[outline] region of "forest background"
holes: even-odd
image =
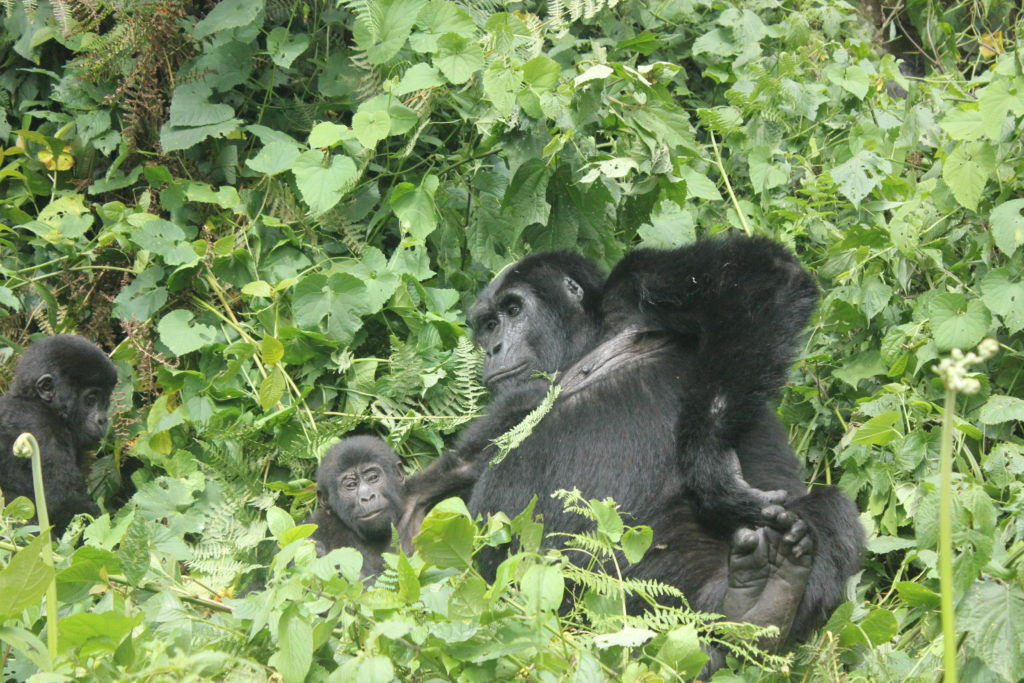
[[[5,680],[97,680],[668,680],[700,671],[702,642],[726,643],[736,670],[715,681],[808,680],[934,681],[942,668],[938,558],[940,502],[951,503],[957,668],[965,681],[1024,680],[1024,356],[1024,148],[1024,52],[1016,45],[1024,19],[1015,0],[891,0],[863,7],[828,0],[306,0],[3,0],[0,52],[0,388],[32,334],[76,331],[110,350],[120,372],[111,433],[90,469],[90,488],[109,514],[75,524],[56,545],[55,567],[49,566],[24,501],[5,501],[0,521],[0,651]],[[396,557],[376,585],[364,593],[351,550],[316,559],[303,521],[315,499],[310,479],[325,445],[354,430],[383,435],[413,471],[427,464],[486,402],[463,314],[476,291],[506,264],[537,249],[576,248],[608,268],[635,245],[674,246],[731,230],[770,236],[792,247],[823,288],[821,304],[778,407],[810,482],[836,484],[857,501],[869,539],[864,566],[829,625],[785,660],[757,651],[746,630],[679,609],[628,617],[619,610],[624,590],[657,594],[665,588],[618,581],[614,560],[636,561],[650,539],[607,501],[567,501],[594,521],[594,533],[574,541],[596,558],[582,569],[539,547],[539,526],[527,516],[476,523],[454,502],[430,515],[413,557]],[[981,391],[949,400],[934,367],[954,348],[970,349],[988,335],[1002,344],[998,356],[973,369]],[[490,585],[472,567],[473,548],[519,536],[522,549]],[[954,427],[951,485],[939,487],[942,417]],[[571,611],[558,611],[567,584],[589,593]],[[55,577],[59,620],[48,617],[42,597]]]

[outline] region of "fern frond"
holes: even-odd
[[[520,445],[532,434],[533,430],[552,409],[555,401],[561,392],[561,387],[553,382],[540,405],[534,409],[517,425],[507,432],[492,441],[499,451],[490,461],[491,467],[499,464],[509,453]]]

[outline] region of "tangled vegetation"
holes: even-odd
[[[109,349],[120,372],[111,434],[90,468],[90,487],[108,514],[72,525],[48,557],[24,499],[3,501],[0,528],[0,659],[5,680],[360,680],[658,680],[695,676],[704,662],[700,642],[726,643],[736,666],[715,681],[796,680],[933,681],[943,665],[939,510],[951,519],[953,656],[964,681],[1024,680],[1024,334],[1024,52],[1018,44],[1024,17],[1016,0],[889,0],[862,8],[827,0],[3,0],[0,42],[0,387],[7,385],[15,356],[35,333],[78,332]],[[585,568],[541,547],[542,526],[529,515],[476,521],[454,500],[430,513],[413,557],[397,556],[375,586],[364,592],[355,550],[316,558],[303,521],[315,499],[310,477],[326,444],[355,429],[383,435],[413,471],[427,464],[486,401],[463,315],[473,295],[500,267],[534,250],[572,247],[608,267],[634,245],[671,246],[731,230],[768,235],[792,247],[819,280],[823,301],[778,409],[812,482],[836,483],[858,503],[869,539],[866,563],[826,628],[787,658],[753,648],[757,630],[676,608],[627,617],[619,607],[624,590],[663,599],[671,588],[619,580],[613,558],[636,561],[652,540],[609,503],[566,492],[564,504],[594,520],[594,532],[572,542],[595,559]],[[972,394],[950,393],[933,369],[954,349],[972,349],[986,336],[999,341],[999,352],[978,366],[957,365]],[[472,566],[473,550],[516,535],[521,549],[491,585]],[[950,425],[948,481],[939,487],[943,416]],[[588,593],[570,611],[559,611],[566,589]]]

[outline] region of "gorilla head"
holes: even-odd
[[[317,477],[317,493],[320,510],[329,510],[362,542],[390,540],[392,526],[398,522],[403,502],[402,495],[405,477],[400,459],[383,440],[371,436],[354,436],[334,445],[323,458]],[[339,547],[344,544],[328,543],[332,547]]]
[[[582,256],[568,252],[549,252],[542,255],[527,257],[508,269],[485,288],[469,312],[469,320],[475,339],[485,353],[483,381],[494,394],[522,384],[537,373],[554,373],[574,362],[596,341],[600,328],[601,291],[604,275],[597,266]]]
[[[69,434],[80,448],[89,448],[96,445],[106,433],[108,425],[109,398],[117,380],[116,370],[106,354],[91,342],[79,336],[63,334],[32,343],[21,358],[17,367],[11,389],[11,395],[17,398],[45,404],[67,425]]]

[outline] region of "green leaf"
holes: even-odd
[[[376,111],[368,111],[360,110],[353,116],[352,127],[358,141],[366,148],[373,149],[379,141],[388,136],[390,128],[390,117],[387,111],[380,110]]]
[[[447,499],[429,511],[422,524],[420,532],[414,539],[414,545],[424,560],[440,568],[466,568],[471,566],[475,528],[461,500],[455,499]]]
[[[40,533],[28,545],[16,552],[0,573],[0,616],[15,616],[28,607],[40,601],[54,576],[54,569],[43,561],[42,552],[45,543],[49,543],[49,535]]]
[[[842,645],[847,646],[860,645],[877,646],[890,641],[898,632],[898,623],[894,615],[888,609],[873,609],[860,623],[850,624],[840,632],[840,641]]]
[[[424,177],[422,184],[418,187],[410,183],[399,183],[392,192],[390,203],[392,210],[399,219],[402,230],[421,242],[437,227],[438,218],[434,202],[434,195],[439,184],[438,177],[429,174]]]
[[[558,62],[544,55],[539,55],[525,63],[522,68],[523,79],[530,88],[539,92],[552,90],[557,86],[560,79],[562,69]]]
[[[891,164],[872,151],[861,150],[847,161],[831,169],[830,174],[842,194],[856,206],[880,184],[885,175],[891,171]]]
[[[209,13],[192,28],[191,33],[193,39],[198,40],[217,32],[250,25],[254,23],[264,15],[264,0],[221,0]]]
[[[160,138],[164,152],[186,149],[209,137],[221,137],[234,130],[240,125],[240,121],[234,118],[234,111],[229,105],[209,103],[209,98],[212,94],[212,89],[201,81],[190,81],[177,86],[172,97],[167,121],[161,129]]]
[[[711,201],[721,201],[722,197],[714,183],[704,174],[696,170],[689,166],[685,166],[679,169],[680,176],[686,183],[687,198],[703,199]]]
[[[285,393],[286,385],[286,381],[284,373],[280,366],[274,366],[270,373],[264,378],[260,385],[258,394],[259,398],[259,402],[264,411],[270,411],[281,399]]]
[[[212,327],[198,323],[194,325],[190,324],[195,315],[191,312],[183,309],[176,309],[164,316],[156,326],[162,343],[177,357],[198,350],[215,342],[218,337],[217,331]]]
[[[352,139],[355,135],[351,128],[347,126],[329,121],[323,121],[316,124],[311,130],[308,137],[308,145],[312,148],[330,148],[346,140]]]
[[[653,638],[658,635],[657,632],[647,629],[628,626],[619,631],[611,633],[597,635],[594,639],[594,645],[600,649],[605,649],[611,647],[627,647],[632,648],[642,646]]]
[[[449,82],[458,85],[465,83],[471,78],[473,74],[484,67],[484,54],[482,46],[476,41],[465,38],[454,33],[446,33],[438,39],[437,44],[438,49],[434,61],[434,65],[439,68]]]
[[[870,87],[870,81],[869,76],[863,68],[857,65],[851,65],[845,66],[831,63],[824,71],[825,77],[834,84],[839,86],[859,99],[864,99]]]
[[[342,343],[349,343],[362,325],[362,316],[368,311],[367,288],[357,277],[347,273],[335,273],[329,276],[317,273],[303,278],[293,290],[293,311],[296,323],[302,328],[322,332]]]
[[[274,64],[286,69],[290,67],[294,60],[306,50],[310,42],[309,34],[302,33],[290,34],[286,28],[279,26],[273,29],[267,36],[267,50]]]
[[[618,542],[624,531],[624,525],[620,516],[611,504],[596,500],[589,500],[590,504],[593,510],[597,524],[598,533],[605,537],[613,543]]]
[[[965,350],[975,347],[988,331],[991,324],[991,314],[981,300],[973,299],[968,302],[963,294],[955,293],[946,293],[933,298],[928,309],[930,316],[933,336],[939,351],[948,351],[954,348]]]
[[[165,304],[168,298],[167,288],[157,284],[163,281],[165,270],[158,266],[150,266],[136,277],[131,283],[121,289],[114,301],[112,311],[115,316],[122,320],[133,320],[139,322],[146,322]]]
[[[356,277],[363,282],[367,290],[366,297],[366,313],[375,313],[379,311],[395,292],[400,282],[400,277],[389,268],[387,259],[381,251],[374,247],[365,247],[359,261],[351,261],[339,266],[339,271],[348,273]]]
[[[673,629],[666,634],[666,639],[657,656],[657,660],[671,666],[674,670],[685,678],[696,677],[707,662],[708,656],[704,653],[698,633],[695,627],[691,625],[682,625]]]
[[[420,12],[416,24],[421,31],[413,33],[410,39],[410,46],[419,53],[432,53],[438,51],[438,40],[443,34],[450,33],[469,39],[476,37],[477,33],[477,25],[466,11],[450,0],[431,0]]]
[[[979,420],[985,424],[998,424],[1010,421],[1024,421],[1024,400],[1016,397],[1001,395],[992,395],[980,410]]]
[[[913,606],[923,606],[933,608],[939,607],[941,599],[939,594],[918,583],[910,581],[904,581],[893,584],[902,600]]]
[[[883,363],[879,352],[874,350],[857,353],[848,358],[841,368],[834,370],[832,375],[856,389],[860,381],[877,376],[886,374],[888,367]]]
[[[305,679],[313,660],[314,637],[310,617],[301,612],[299,603],[291,603],[282,613],[277,625],[277,650],[269,659],[269,665],[280,673],[285,683],[302,683]]]
[[[516,95],[522,87],[522,75],[519,68],[504,63],[499,60],[491,64],[489,68],[484,71],[483,78],[484,91],[500,115],[505,116],[510,115],[515,106],[515,99]]]
[[[297,145],[289,142],[275,141],[264,146],[256,156],[246,160],[246,165],[257,172],[272,176],[287,170],[291,169],[300,153]]]
[[[407,40],[419,13],[425,4],[425,0],[377,0],[360,6],[364,9],[358,15],[353,31],[353,36],[357,44],[367,52],[367,56],[372,64],[378,65],[383,64],[397,55]]]
[[[184,230],[177,225],[169,221],[154,217],[141,225],[131,233],[131,239],[140,247],[160,256],[167,265],[177,266],[192,265],[198,262],[199,258],[195,251],[187,240]]]
[[[890,411],[870,419],[858,428],[851,442],[858,445],[885,445],[902,436],[897,427],[901,416],[898,411]]]
[[[260,347],[260,353],[262,361],[268,365],[276,365],[283,359],[285,351],[284,345],[276,338],[268,335],[261,340]]]
[[[642,238],[642,246],[657,248],[673,248],[692,243],[696,240],[696,232],[695,219],[689,211],[680,208],[678,204],[672,200],[664,199],[657,205],[651,215],[650,223],[641,224],[636,233]]]
[[[972,635],[968,642],[970,649],[983,660],[986,666],[1010,681],[1024,680],[1024,654],[1020,646],[1024,639],[1024,594],[1018,586],[990,579],[983,579],[974,583],[968,595],[961,601],[958,611],[958,626]]]
[[[941,128],[954,140],[971,141],[977,140],[984,136],[991,129],[992,125],[988,119],[981,111],[977,102],[963,104],[956,108],[950,110],[943,118],[940,124]]]
[[[989,310],[1001,317],[1006,327],[1012,334],[1024,328],[1024,284],[1018,279],[1011,278],[1009,271],[1005,269],[997,269],[989,272],[983,277],[980,284],[982,293],[982,299]]]
[[[972,142],[959,144],[948,156],[943,163],[942,170],[943,179],[957,201],[962,206],[972,211],[976,211],[988,178],[994,173],[996,165],[995,149],[992,145],[982,142]]]
[[[274,293],[274,289],[270,284],[263,280],[255,280],[244,285],[240,291],[247,296],[257,296],[265,298],[271,298]]]
[[[447,83],[436,67],[420,62],[406,70],[394,92],[397,97],[413,92],[441,86]]]
[[[63,653],[77,648],[84,654],[106,651],[114,652],[123,639],[137,626],[142,623],[145,615],[140,612],[130,617],[112,611],[101,613],[81,613],[63,618],[59,623],[59,650]]]
[[[649,548],[653,540],[653,533],[652,528],[645,526],[627,528],[622,537],[622,547],[623,553],[628,561],[632,564],[638,564]]]
[[[267,524],[270,531],[274,538],[279,540],[289,531],[295,527],[294,519],[284,510],[275,506],[273,506],[268,509],[266,514]]]
[[[1024,208],[1024,199],[1015,199],[1003,203],[993,209],[990,216],[990,220],[993,237],[997,247],[1008,256],[1012,256],[1024,242],[1024,217],[1021,213]]]
[[[564,579],[560,567],[547,565],[535,564],[529,568],[520,580],[520,591],[524,600],[524,607],[527,615],[539,615],[545,612],[555,612],[561,604],[564,590]]]
[[[862,309],[869,321],[879,313],[883,311],[888,304],[892,295],[892,288],[882,282],[878,276],[872,275],[865,279],[862,289]]]
[[[316,150],[310,150],[299,155],[291,167],[296,179],[296,184],[303,198],[313,214],[319,215],[336,205],[353,185],[357,176],[357,170],[354,161],[349,157],[336,154],[330,156],[330,166],[324,166],[324,153]]]
[[[546,191],[551,171],[540,158],[530,158],[518,168],[503,197],[501,207],[502,214],[510,218],[518,231],[533,223],[546,224],[550,211],[550,205],[546,199]]]

